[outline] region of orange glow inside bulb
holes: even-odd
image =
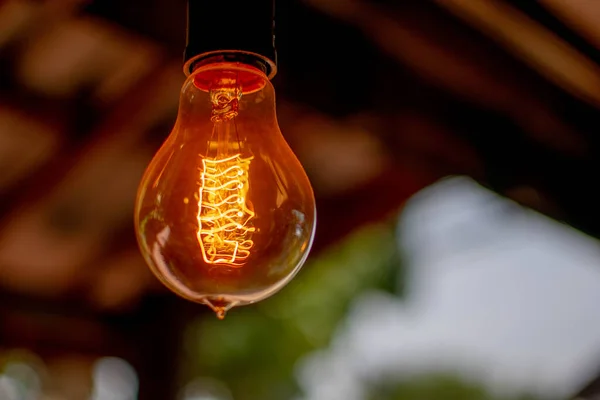
[[[222,319],[229,308],[262,300],[282,288],[298,271],[306,259],[314,236],[316,217],[314,198],[308,178],[280,132],[275,115],[275,97],[273,87],[262,71],[248,65],[236,63],[214,63],[201,66],[189,76],[183,86],[177,122],[171,134],[152,160],[140,184],[135,208],[136,232],[142,253],[155,275],[169,288],[184,298],[209,305]]]

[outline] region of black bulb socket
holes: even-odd
[[[188,0],[187,19],[187,35],[186,48],[184,54],[184,72],[189,75],[195,67],[208,59],[219,59],[223,61],[240,62],[260,67],[270,79],[275,75],[277,68],[277,60],[275,44],[274,0]]]

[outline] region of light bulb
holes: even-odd
[[[141,181],[135,207],[136,232],[141,251],[154,274],[170,289],[184,298],[210,306],[221,319],[231,307],[253,303],[274,294],[293,278],[307,258],[315,232],[316,220],[315,200],[307,175],[280,132],[275,113],[275,95],[273,87],[263,70],[250,62],[231,62],[222,57],[206,59],[190,73],[182,88],[178,116],[172,132],[150,163]]]

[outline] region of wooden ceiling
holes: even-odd
[[[594,0],[546,0],[539,2],[488,0],[474,1],[442,0],[411,2],[352,0],[289,0],[277,2],[277,37],[280,71],[274,82],[278,95],[278,114],[282,130],[309,173],[316,192],[320,217],[314,254],[362,225],[390,215],[412,194],[446,175],[467,174],[502,194],[596,236],[600,236],[597,182],[600,122],[600,3]],[[142,315],[149,298],[170,296],[148,271],[137,251],[132,226],[133,201],[141,173],[174,123],[183,76],[181,61],[184,42],[185,1],[148,0],[2,0],[0,4],[0,290],[6,301],[2,307],[4,322],[19,320],[13,309],[74,308],[93,321],[108,315]],[[25,323],[15,322],[7,336],[17,341]]]

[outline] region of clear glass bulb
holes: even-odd
[[[210,306],[221,319],[231,307],[257,302],[275,293],[291,280],[306,260],[314,235],[316,223],[315,201],[310,183],[301,165],[282,136],[276,118],[274,89],[266,75],[259,69],[245,63],[211,62],[197,67],[188,77],[182,88],[178,117],[172,132],[153,159],[142,178],[135,206],[135,228],[140,248],[152,271],[167,287],[184,298]]]

